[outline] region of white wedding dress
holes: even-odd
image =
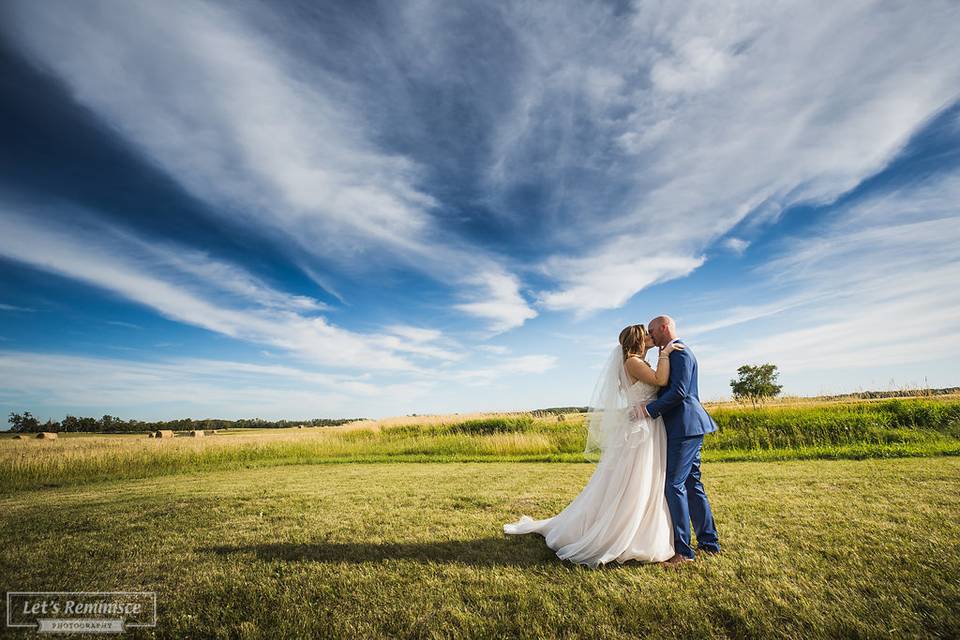
[[[629,560],[656,562],[667,560],[674,555],[671,520],[664,493],[666,460],[666,437],[662,419],[640,418],[632,423],[635,430],[638,421],[647,421],[644,430],[630,433],[629,424],[618,426],[626,434],[623,445],[608,448],[603,454],[586,486],[558,515],[537,521],[524,514],[518,522],[502,525],[506,534],[539,533],[559,558],[594,568],[612,561],[623,563]],[[657,387],[638,380],[625,391],[631,405],[645,404],[656,397]],[[620,421],[628,422],[625,412]]]

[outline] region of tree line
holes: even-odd
[[[285,428],[302,425],[315,427],[328,426],[336,426],[363,419],[361,418],[337,419],[281,420],[266,420],[258,418],[233,420],[217,419],[201,419],[195,420],[190,418],[162,421],[125,420],[107,414],[100,418],[68,416],[59,421],[48,420],[42,423],[28,411],[21,414],[10,412],[8,419],[12,431],[20,433],[55,432],[137,433],[165,429],[174,431],[249,428]]]

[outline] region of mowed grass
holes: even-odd
[[[0,438],[0,493],[110,479],[129,479],[210,470],[338,462],[434,462],[501,461],[584,462],[582,451],[586,430],[583,414],[537,417],[526,414],[411,417],[330,427],[291,429],[233,430],[202,438],[149,439],[144,435],[63,434],[55,441]],[[721,428],[705,440],[704,459],[710,461],[752,461],[805,459],[853,459],[914,456],[960,455],[960,399],[940,398],[778,406],[762,409],[720,407],[710,410]]]
[[[559,512],[582,488],[595,468],[587,464],[504,463],[334,464],[191,472],[173,476],[21,491],[0,497],[0,580],[3,591],[149,590],[158,593],[159,617],[156,629],[131,631],[127,636],[168,638],[347,637],[602,637],[606,638],[777,637],[957,637],[960,633],[960,458],[925,458],[704,464],[704,478],[714,507],[724,552],[673,572],[634,562],[594,570],[560,562],[539,535],[504,536],[501,525],[525,514],[542,518]]]

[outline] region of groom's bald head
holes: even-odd
[[[664,315],[660,315],[651,320],[648,325],[648,330],[655,343],[658,347],[663,347],[677,337],[676,330],[676,325],[674,321],[670,316]]]

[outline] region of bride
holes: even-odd
[[[559,558],[594,568],[612,561],[662,562],[674,556],[671,520],[665,496],[666,438],[662,418],[640,417],[630,420],[628,408],[644,404],[655,398],[659,387],[666,386],[669,375],[669,353],[684,346],[671,343],[660,352],[656,371],[643,359],[653,342],[643,324],[625,327],[619,337],[619,344],[610,355],[595,389],[587,417],[588,431],[584,454],[591,460],[599,459],[593,474],[583,489],[558,515],[537,521],[524,514],[517,522],[502,525],[506,534],[539,533]]]

